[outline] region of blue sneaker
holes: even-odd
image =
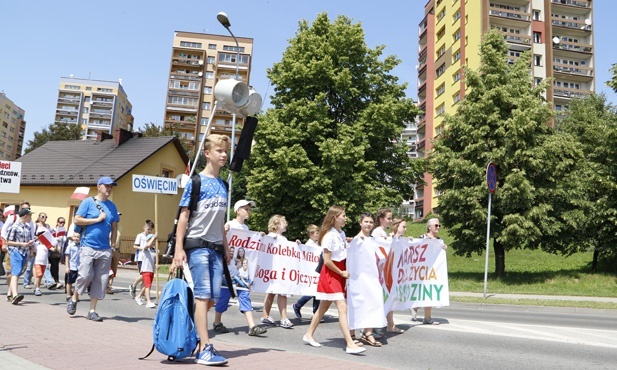
[[[299,307],[296,306],[296,304],[293,304],[292,307],[295,314],[298,319],[301,319],[302,317],[301,311]]]
[[[214,365],[223,365],[228,363],[227,359],[221,356],[214,348],[212,344],[208,344],[201,353],[200,352],[195,360],[195,363],[200,364],[211,366]]]

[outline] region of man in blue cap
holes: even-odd
[[[109,198],[113,187],[118,185],[109,177],[101,177],[97,183],[97,195],[83,200],[76,213],[74,220],[75,224],[82,227],[81,236],[81,245],[80,262],[74,295],[69,301],[67,307],[67,312],[71,315],[75,314],[79,295],[85,293],[90,285],[90,309],[86,318],[93,321],[103,321],[96,311],[96,306],[99,300],[105,297],[112,257],[112,250],[115,246],[119,216],[116,206]]]

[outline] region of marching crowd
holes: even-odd
[[[234,258],[234,251],[228,246],[225,234],[231,228],[249,230],[246,224],[255,202],[240,199],[234,206],[236,218],[225,224],[228,186],[219,177],[219,170],[226,164],[229,147],[228,136],[212,134],[206,138],[204,148],[206,167],[200,174],[201,182],[196,210],[189,210],[192,182],[187,184],[181,199],[172,271],[187,266],[192,276],[195,301],[194,320],[200,342],[195,362],[206,365],[221,365],[227,363],[210,342],[208,331],[208,311],[214,306],[213,329],[219,333],[229,332],[222,321],[222,315],[227,311],[231,294],[223,273],[228,271],[238,296],[239,311],[246,317],[250,336],[265,334],[267,325],[277,325],[270,312],[275,299],[280,317],[279,326],[292,329],[293,325],[287,314],[288,294],[266,294],[259,326],[255,323],[250,293],[252,281],[244,254],[239,251]],[[98,300],[105,298],[111,273],[112,257],[116,246],[119,216],[116,206],[109,198],[115,182],[108,177],[101,177],[97,184],[97,196],[84,199],[76,212],[73,223],[67,231],[64,218],[58,218],[55,229],[48,226],[44,212],[33,223],[29,202],[22,203],[18,211],[8,216],[2,227],[2,260],[7,253],[5,264],[8,284],[7,300],[16,306],[24,297],[18,290],[18,278],[23,275],[25,288],[29,288],[33,274],[35,295],[40,295],[42,283],[50,289],[65,288],[67,295],[67,312],[71,315],[75,314],[80,295],[90,292],[89,310],[86,318],[93,321],[103,321],[96,311]],[[361,213],[359,220],[360,232],[353,238],[347,238],[342,229],[348,220],[344,207],[332,206],[327,212],[320,227],[311,224],[307,228],[308,240],[305,244],[321,247],[322,255],[318,270],[320,277],[315,296],[304,296],[291,306],[296,318],[302,318],[301,307],[313,299],[313,318],[302,340],[313,348],[322,346],[315,338],[316,331],[332,303],[336,306],[341,331],[346,343],[345,353],[358,354],[365,351],[364,345],[378,347],[382,345],[378,340],[387,333],[403,333],[402,329],[396,327],[392,311],[375,320],[377,325],[362,329],[359,336],[349,328],[346,286],[352,272],[346,268],[347,249],[353,239],[377,238],[385,240],[405,236],[406,220],[392,217],[392,211],[386,208],[379,209],[375,217],[369,213]],[[137,236],[134,244],[140,277],[130,285],[130,294],[139,305],[154,309],[156,305],[149,296],[155,269],[154,263],[157,234],[153,233],[154,224],[146,219],[142,232]],[[268,223],[268,236],[284,241],[287,222],[284,216],[274,214]],[[430,219],[423,238],[436,238],[440,227],[438,219]],[[423,324],[438,324],[431,316],[431,308],[424,308]],[[65,284],[59,281],[59,266],[61,257],[65,265]],[[57,243],[48,243],[47,233],[56,239]],[[416,321],[416,314],[413,310],[412,320]],[[374,300],[378,302],[383,299],[378,296]]]

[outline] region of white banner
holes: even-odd
[[[174,178],[159,177],[133,174],[132,177],[132,191],[137,192],[159,193],[166,194],[177,194],[178,186],[178,181]]]
[[[251,291],[262,293],[290,294],[299,295],[315,295],[319,274],[315,272],[321,252],[320,248],[277,239],[266,235],[262,236],[257,232],[232,229],[227,234],[228,245],[233,248],[237,268],[246,258],[249,276],[251,280]]]
[[[385,296],[385,312],[396,310],[404,310],[414,307],[434,307],[449,306],[449,289],[446,254],[443,248],[443,241],[439,239],[417,239],[401,238],[392,242],[392,249],[385,266],[385,273],[390,274],[392,278]]]
[[[395,310],[404,310],[414,307],[432,307],[449,306],[449,293],[446,256],[442,246],[444,241],[431,239],[413,239],[403,238],[390,242],[369,238],[361,239],[355,238],[348,247],[347,270],[351,273],[348,282],[348,301],[350,324],[352,328],[381,327],[386,313]],[[248,276],[251,292],[303,295],[315,295],[319,275],[315,270],[321,252],[320,248],[277,239],[256,232],[237,229],[231,229],[227,235],[229,246],[234,248],[234,260],[231,264],[239,270],[246,264],[244,275]]]
[[[21,162],[0,161],[0,193],[20,193],[21,168]]]

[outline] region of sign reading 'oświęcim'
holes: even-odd
[[[0,193],[20,193],[21,168],[21,162],[0,161]]]
[[[174,178],[156,177],[154,176],[138,175],[133,174],[132,177],[132,190],[135,192],[162,193],[163,194],[177,194],[178,185],[178,181]]]

